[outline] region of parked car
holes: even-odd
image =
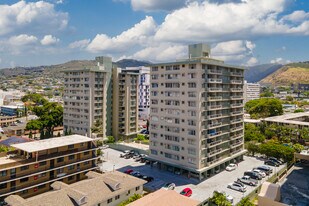
[[[145,134],[145,133],[147,130],[146,129],[142,129],[140,132],[140,134]]]
[[[249,176],[251,179],[260,180],[262,179],[262,175],[259,174],[255,172],[251,171],[246,171],[245,173],[244,171],[244,176]]]
[[[268,165],[278,167],[280,166],[279,163],[275,162],[271,160],[267,160],[263,163],[266,165]]]
[[[242,178],[238,178],[238,181],[251,186],[255,186],[259,183],[255,180],[250,178],[250,176],[243,176]]]
[[[267,159],[277,163],[281,165],[283,164],[283,162],[274,157],[269,157],[271,158]]]
[[[252,172],[256,173],[262,176],[262,178],[266,177],[266,173],[262,171],[257,169],[253,169]]]
[[[129,174],[135,177],[138,177],[139,178],[143,176],[142,174],[141,176],[141,173],[137,171],[134,171]]]
[[[134,171],[132,169],[128,169],[123,173],[130,174]]]
[[[192,190],[190,188],[186,188],[184,189],[179,193],[182,195],[189,197],[192,195]]]
[[[174,190],[176,186],[175,183],[166,183],[162,188],[162,189],[169,190]]]
[[[240,182],[235,182],[228,184],[227,188],[228,186],[228,188],[236,190],[241,192],[245,192],[246,190],[246,186],[243,186],[245,185],[238,183]]]
[[[236,169],[237,167],[237,165],[235,164],[229,164],[226,168],[227,171],[231,171]]]
[[[124,157],[130,153],[130,151],[129,150],[125,150],[124,152],[120,154],[120,157]]]
[[[142,176],[142,179],[147,180],[145,181],[150,182],[154,180],[154,178],[150,176]]]
[[[266,175],[268,175],[272,173],[273,172],[272,168],[269,167],[269,166],[263,165],[265,166],[260,166],[256,168],[253,169],[257,169],[260,170],[266,173]]]

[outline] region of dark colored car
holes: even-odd
[[[283,165],[283,162],[274,157],[270,157],[269,160],[270,160],[277,163],[281,165],[282,163]]]
[[[261,180],[262,178],[262,176],[254,172],[250,171],[246,171],[245,173],[244,171],[244,176],[248,176],[252,179],[257,180]]]
[[[154,178],[150,176],[142,176],[142,179],[148,182],[150,182],[154,180]]]
[[[182,195],[189,197],[192,195],[192,190],[190,188],[186,188],[184,189],[179,193]]]
[[[266,165],[274,166],[279,167],[280,165],[276,162],[269,160],[267,160],[263,163]]]

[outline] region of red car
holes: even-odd
[[[184,189],[179,193],[182,195],[189,197],[192,195],[192,190],[190,188],[186,188]]]
[[[134,171],[132,169],[128,169],[124,172],[127,174],[130,174]]]

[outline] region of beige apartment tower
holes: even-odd
[[[86,135],[89,137],[93,137],[91,130],[97,120],[102,124],[103,132],[103,138],[113,135],[115,139],[123,138],[123,136],[128,137],[136,135],[138,130],[138,109],[137,105],[138,99],[136,87],[138,86],[138,74],[129,73],[122,70],[112,63],[112,59],[109,57],[97,57],[94,65],[83,68],[64,70],[65,87],[64,92],[64,119],[63,117],[64,130],[68,132],[70,131],[74,134]]]
[[[157,64],[151,66],[151,88],[150,117],[150,155],[151,163],[162,169],[166,169],[170,171],[180,173],[200,179],[204,179],[224,169],[229,163],[241,161],[245,152],[243,141],[244,130],[243,125],[243,97],[244,69],[240,67],[225,65],[223,61],[216,60],[209,58],[210,52],[210,47],[204,44],[189,45],[189,59],[175,62]]]

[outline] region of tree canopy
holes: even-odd
[[[263,98],[261,99],[257,99],[249,101],[245,104],[245,108],[252,118],[263,118],[281,115],[283,114],[283,108],[281,103],[280,100],[273,98]]]

